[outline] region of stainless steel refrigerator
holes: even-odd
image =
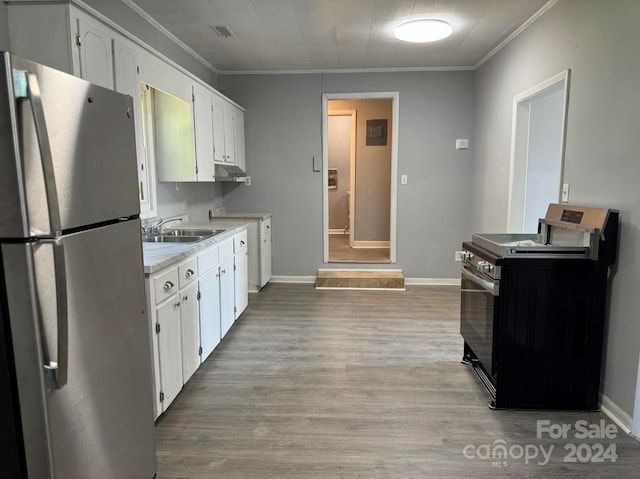
[[[145,307],[132,99],[69,75],[4,53],[0,53],[0,460],[0,477],[15,479],[152,479],[156,473],[150,340]]]

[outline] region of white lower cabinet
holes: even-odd
[[[247,232],[245,231],[234,238],[234,289],[235,291],[234,304],[235,320],[239,317],[248,305],[248,259]]]
[[[179,393],[183,385],[182,362],[182,350],[179,295],[175,294],[155,310],[157,343],[158,357],[158,365],[160,383],[157,387],[157,399],[159,406],[156,417],[167,408]]]
[[[200,319],[201,362],[205,361],[219,343],[221,338],[220,309],[220,277],[218,267],[211,271],[199,280],[199,297]]]
[[[187,382],[198,368],[200,364],[200,327],[197,297],[198,293],[198,284],[194,284],[180,291],[180,312],[182,355],[182,375],[183,385]]]
[[[246,230],[236,236],[204,249],[174,265],[148,275],[146,280],[153,350],[155,409],[156,418],[166,410],[203,361],[207,359],[233,324],[236,317],[247,305],[246,273],[243,280],[236,280],[235,270],[246,271],[246,247],[244,256],[239,249],[234,256],[234,244],[246,243]]]
[[[230,329],[235,320],[235,300],[234,296],[235,292],[234,272],[233,271],[234,261],[233,257],[231,257],[220,265],[220,301],[221,323],[221,337],[224,337]]]

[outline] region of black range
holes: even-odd
[[[615,262],[618,236],[618,212],[611,209],[551,204],[545,217],[539,221],[539,232],[534,234],[473,234],[472,241],[463,243],[461,277],[461,333],[465,341],[463,362],[471,366],[491,396],[490,407],[501,409],[541,409],[598,410],[605,308],[609,269]]]

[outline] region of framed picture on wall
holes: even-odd
[[[387,119],[374,119],[366,121],[366,146],[385,146],[387,143]]]
[[[329,190],[333,190],[337,189],[338,173],[338,169],[336,168],[329,168],[328,171],[328,188]]]

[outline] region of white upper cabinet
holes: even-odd
[[[235,156],[235,164],[243,170],[246,171],[245,156],[245,131],[244,118],[245,116],[243,111],[239,109],[234,109],[234,134]]]
[[[113,74],[112,49],[111,44],[113,37],[113,32],[98,23],[93,21],[82,15],[76,14],[74,19],[76,24],[76,28],[75,45],[78,50],[80,68],[79,75],[82,78],[93,83],[110,89],[114,89]]]
[[[144,136],[141,85],[138,78],[139,69],[137,55],[135,46],[126,40],[117,38],[113,40],[114,88],[118,92],[129,95],[133,98],[138,169],[138,189],[141,213],[143,215],[155,216],[154,205],[155,189],[146,147],[146,142]]]
[[[245,170],[245,145],[244,122],[244,111],[231,103],[219,97],[214,97],[213,102],[213,119],[214,137],[215,163],[236,165]]]
[[[193,109],[196,153],[197,175],[197,181],[215,181],[214,155],[213,120],[212,96],[209,90],[197,84],[193,84]]]
[[[225,123],[224,108],[225,104],[222,99],[215,97],[213,99],[213,119],[214,141],[214,158],[216,163],[226,163],[225,136]]]

